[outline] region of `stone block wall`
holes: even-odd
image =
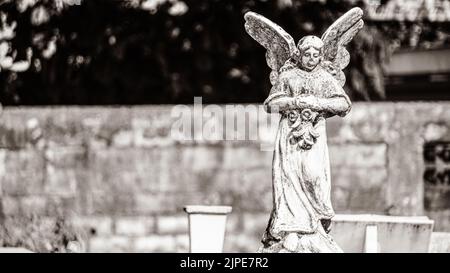
[[[49,218],[62,214],[82,228],[85,232],[87,248],[91,251],[144,251],[153,252],[188,251],[187,218],[182,209],[185,204],[231,205],[234,209],[228,220],[225,251],[253,251],[257,249],[272,206],[271,169],[272,152],[261,149],[262,144],[271,145],[270,137],[274,132],[272,127],[247,132],[248,140],[181,140],[170,132],[176,118],[172,115],[173,106],[138,106],[133,107],[75,107],[5,108],[0,118],[0,181],[1,207],[5,215],[38,214]],[[333,202],[337,213],[372,213],[396,215],[428,215],[436,221],[435,230],[450,231],[450,206],[446,207],[450,184],[445,175],[449,166],[442,156],[436,159],[438,183],[428,183],[423,174],[431,163],[424,162],[424,146],[429,143],[450,141],[450,103],[355,103],[351,113],[343,119],[336,117],[327,120],[327,130],[331,159]],[[258,113],[250,124],[268,118]],[[225,118],[233,118],[236,113],[225,112]]]

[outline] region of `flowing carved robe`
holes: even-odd
[[[272,88],[269,96],[263,104],[267,105],[270,101],[283,96],[295,97],[304,94],[309,94],[323,98],[332,98],[341,97],[345,99],[348,104],[347,112],[335,112],[331,110],[323,114],[324,118],[319,119],[316,126],[319,137],[310,150],[297,149],[295,145],[291,145],[288,140],[288,134],[290,130],[287,116],[282,114],[276,139],[273,161],[273,174],[272,172],[274,206],[269,223],[262,241],[266,247],[282,239],[289,233],[294,232],[300,234],[315,234],[318,230],[326,236],[320,223],[320,219],[331,219],[334,215],[330,197],[330,168],[326,132],[326,125],[325,118],[335,115],[345,116],[351,108],[351,102],[338,82],[327,72],[319,67],[309,73],[298,68],[294,68],[281,73],[276,84]]]

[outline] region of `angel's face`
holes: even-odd
[[[308,49],[304,50],[302,55],[301,58],[301,64],[304,69],[308,71],[312,70],[320,63],[321,59],[321,55],[320,50],[317,49],[313,47],[309,47]]]

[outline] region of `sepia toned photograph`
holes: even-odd
[[[276,270],[270,253],[450,253],[450,0],[444,0],[4,0],[0,0],[0,253],[177,253],[172,263],[179,269],[227,270]],[[222,254],[204,258],[200,254]]]

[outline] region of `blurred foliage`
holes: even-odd
[[[33,215],[28,216],[9,216],[2,219],[0,227],[0,247],[18,247],[27,249],[33,252],[43,253],[54,252],[77,252],[81,251],[81,248],[73,249],[73,245],[81,245],[79,233],[73,226],[61,217],[54,218],[44,218]]]
[[[203,96],[203,103],[234,103],[263,102],[270,88],[269,75],[270,71],[265,62],[265,50],[245,33],[243,14],[250,10],[260,13],[279,24],[297,40],[306,35],[314,34],[320,36],[327,27],[344,12],[354,6],[364,6],[363,1],[343,1],[333,0],[311,1],[289,0],[247,0],[243,1],[223,0],[95,0],[29,0],[0,1],[0,13],[7,16],[2,26],[15,24],[14,37],[7,40],[9,47],[8,54],[15,60],[30,60],[30,68],[24,73],[6,69],[0,72],[0,100],[4,105],[124,104],[193,103],[193,96]],[[366,19],[366,26],[349,46],[352,56],[350,65],[347,69],[347,91],[354,100],[378,100],[384,98],[383,67],[393,50],[404,46],[409,47],[412,41],[408,33],[416,34],[415,47],[420,46],[422,38],[433,43],[439,37],[446,39],[446,32],[428,22],[370,22]]]

